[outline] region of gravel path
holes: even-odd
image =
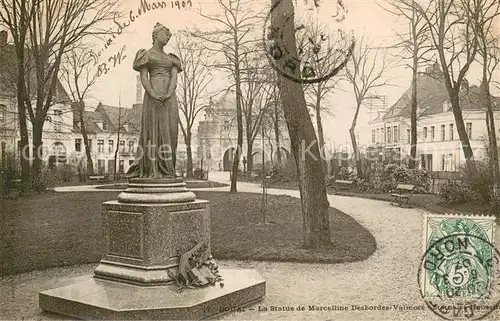
[[[341,264],[303,264],[260,262],[253,262],[246,265],[256,268],[267,281],[267,295],[260,304],[262,310],[267,307],[267,311],[258,311],[258,306],[244,312],[225,316],[220,319],[227,320],[248,320],[252,319],[281,320],[442,320],[427,308],[421,298],[417,280],[418,269],[422,253],[423,210],[412,208],[401,208],[391,205],[387,202],[360,198],[328,195],[330,205],[351,216],[371,232],[377,241],[377,250],[369,259],[360,262]],[[238,183],[238,191],[260,193],[261,189],[256,184],[246,183]],[[278,307],[292,307],[296,309],[299,305],[306,307],[304,312],[290,312],[270,311],[271,306]],[[285,194],[299,198],[299,191],[269,189],[268,194]],[[387,306],[390,310],[354,310],[353,305],[374,307]],[[308,311],[311,305],[327,307],[331,306],[339,311]],[[228,183],[228,178],[221,174],[210,176],[211,180]],[[489,319],[500,320],[500,314],[498,309]],[[497,231],[496,244],[500,244],[500,237]],[[349,310],[338,310],[343,306]],[[333,234],[336,227],[331,226]]]
[[[378,249],[370,258],[361,262],[338,264],[312,264],[227,261],[219,262],[221,267],[241,267],[257,269],[267,281],[267,293],[263,301],[242,311],[220,317],[221,320],[442,320],[427,308],[421,298],[417,282],[417,271],[422,251],[422,209],[402,209],[382,201],[329,195],[329,201],[332,206],[350,215],[368,229],[376,237]],[[61,268],[22,274],[0,281],[0,300],[3,304],[0,308],[0,319],[19,319],[23,316],[32,319],[54,319],[51,315],[41,314],[38,309],[37,292],[88,278],[92,273],[94,265]],[[238,190],[242,192],[262,192],[258,185],[249,183],[238,183]],[[298,191],[269,189],[268,194],[285,194],[299,198]],[[229,178],[223,173],[211,173],[210,180],[227,183]],[[500,320],[500,314],[498,309],[488,320]],[[309,311],[311,305],[321,309],[330,309],[330,311]],[[228,191],[229,187],[206,189],[213,191]],[[73,191],[73,188],[62,188],[57,191]],[[500,244],[498,231],[496,244]],[[302,306],[306,311],[296,311]],[[89,186],[83,189],[93,190]],[[331,232],[335,232],[334,225]]]

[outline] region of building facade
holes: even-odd
[[[93,110],[85,110],[84,117],[87,134],[89,141],[89,147],[95,173],[103,175],[104,174],[123,174],[127,172],[130,166],[134,161],[137,148],[140,131],[140,119],[142,104],[136,104],[131,108],[127,108],[104,105],[101,103]],[[77,107],[73,109],[74,120],[73,127],[73,143],[72,150],[77,163],[82,169],[86,169],[86,156],[84,140],[81,131],[80,119]]]
[[[71,101],[66,91],[60,82],[56,83],[55,93],[53,99],[54,103],[48,110],[43,127],[42,146],[39,150],[34,151],[32,146],[33,134],[31,123],[28,116],[27,126],[29,145],[24,151],[19,148],[20,144],[19,116],[18,109],[16,83],[17,78],[16,59],[15,49],[12,44],[7,43],[7,31],[0,31],[0,65],[2,65],[2,69],[0,69],[0,153],[4,162],[6,154],[11,153],[19,157],[23,157],[33,159],[34,153],[38,153],[44,161],[52,165],[59,163],[66,163],[68,154],[73,138],[73,117],[71,107]],[[36,86],[32,86],[32,88],[28,88],[32,106],[36,105]],[[34,85],[36,77],[31,73],[25,76],[32,79]]]
[[[417,85],[417,154],[419,166],[430,171],[458,171],[461,164],[465,163],[465,158],[457,130],[443,76],[437,63],[418,74]],[[367,152],[372,159],[386,160],[391,159],[400,160],[410,156],[410,108],[411,86],[395,104],[385,111],[379,111],[377,116],[370,122],[371,136]],[[487,140],[486,111],[480,101],[480,90],[478,86],[466,86],[461,89],[460,100],[465,127],[475,158],[485,157]],[[500,98],[492,97],[495,121],[498,125],[500,121]]]
[[[195,157],[197,167],[203,165],[204,169],[219,171],[230,171],[237,147],[236,97],[233,91],[227,89],[216,102],[211,102],[205,110],[204,119],[199,121],[196,136],[197,146],[196,159]],[[277,147],[272,133],[265,128],[265,134],[257,133],[253,144],[252,153],[254,169],[261,168],[263,156],[264,158],[264,163],[275,162],[277,158]],[[287,131],[280,130],[280,148],[283,162],[287,160],[290,154],[290,142]],[[245,124],[243,130],[244,135],[241,150],[240,169],[244,169],[245,165],[244,158],[247,154],[247,148],[245,132]]]

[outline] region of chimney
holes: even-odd
[[[2,30],[1,32],[0,30],[0,47],[3,46],[7,44],[8,34],[6,30]]]
[[[143,96],[142,89],[143,89],[140,75],[137,75],[136,78],[136,100],[137,104],[142,104],[143,100]]]

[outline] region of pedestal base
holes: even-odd
[[[236,311],[236,308],[246,306],[262,299],[265,294],[266,288],[265,282],[255,270],[247,269],[220,269],[224,279],[222,287],[218,285],[194,289],[184,289],[181,293],[177,293],[177,285],[169,285],[144,287],[93,278],[83,282],[49,290],[39,293],[39,304],[41,309],[81,319],[134,320],[202,320],[217,315]]]
[[[121,203],[116,201],[109,201],[102,204],[104,240],[104,255],[100,265],[95,270],[95,276],[130,283],[141,284],[147,286],[166,283],[172,280],[167,270],[175,274],[179,263],[179,255],[191,249],[200,240],[210,238],[210,221],[209,202],[204,200],[196,200],[189,202],[180,203],[138,204]]]

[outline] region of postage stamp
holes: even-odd
[[[314,5],[302,6],[300,1],[295,3],[294,14],[283,18],[280,23],[272,24],[273,16],[285,14],[290,3],[286,1],[276,0],[265,20],[263,38],[266,55],[271,66],[282,76],[293,81],[301,83],[314,83],[325,81],[338,73],[346,65],[354,45],[353,35],[343,23],[346,17],[347,9],[344,3],[340,0],[321,4],[315,1]],[[295,45],[286,39],[285,30],[290,23],[293,19]],[[304,1],[304,3],[312,4],[313,2]]]
[[[500,300],[500,253],[494,246],[495,217],[489,216],[469,216],[424,214],[423,254],[419,269],[418,280],[422,297],[430,309],[436,314],[445,319],[455,320],[460,319],[475,319],[482,318],[498,308]]]

